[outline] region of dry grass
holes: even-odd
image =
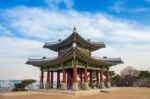
[[[25,92],[21,92],[5,93],[0,93],[0,99],[150,99],[150,88],[117,88],[115,89],[110,91],[110,93],[103,93],[101,92],[97,94],[76,96],[72,95],[59,94],[55,94],[43,92],[37,92],[33,91]]]

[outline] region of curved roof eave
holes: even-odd
[[[61,63],[66,61],[72,58],[73,58],[73,51],[76,50],[76,54],[77,58],[82,60],[88,63],[97,65],[110,66],[111,66],[123,63],[121,59],[122,58],[103,58],[99,59],[91,57],[86,56],[86,55],[81,52],[80,51],[78,48],[73,49],[72,47],[71,49],[66,52],[66,53],[59,57],[50,58],[44,59],[27,59],[29,60],[25,63],[28,64],[33,65],[39,67],[43,65],[48,65],[46,64],[51,65],[61,64]]]
[[[52,57],[52,58],[46,58],[46,59],[28,59],[28,61],[26,62],[26,64],[29,64],[34,66],[37,66],[37,67],[43,66],[43,65],[55,65],[55,64],[58,64],[62,62],[64,62],[72,58],[73,56],[70,55],[71,54],[73,53],[72,51],[73,51],[72,49],[68,50],[67,52],[60,56],[60,57]],[[64,58],[65,56],[66,58]],[[70,56],[69,55],[70,55]]]
[[[84,45],[85,46],[89,47],[93,50],[96,50],[101,48],[105,48],[105,44],[102,42],[96,42],[98,43],[87,41],[89,40],[86,40],[80,36],[77,32],[73,32],[68,38],[62,41],[55,43],[50,44],[52,43],[44,43],[46,44],[42,47],[44,48],[48,48],[54,51],[58,51],[59,49],[60,48],[65,46],[73,42],[74,40],[75,37],[76,39],[76,41]]]
[[[106,59],[104,58],[98,59],[91,57],[85,56],[87,55],[82,54],[82,52],[80,52],[78,48],[77,49],[79,53],[79,55],[81,55],[86,58],[82,58],[84,61],[87,57],[88,59],[86,60],[90,60],[86,62],[90,63],[91,61],[91,64],[99,65],[110,66],[117,65],[118,64],[122,64],[123,63],[121,59],[122,58],[110,58]],[[104,61],[104,59],[105,59],[105,60]]]

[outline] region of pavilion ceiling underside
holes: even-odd
[[[27,62],[27,64],[30,64],[35,66],[42,67],[51,66],[51,68],[55,68],[55,66],[61,66],[59,65],[73,59],[74,55],[73,53],[75,52],[75,55],[76,59],[80,60],[86,63],[91,64],[90,68],[92,65],[99,67],[98,68],[101,66],[106,67],[114,65],[121,63],[121,61],[119,60],[115,61],[117,60],[106,60],[108,59],[102,60],[93,58],[88,56],[84,54],[77,48],[74,49],[72,48],[64,54],[59,57],[57,57],[53,59],[43,59],[39,60],[38,58],[38,60],[34,59],[32,61],[32,59]]]

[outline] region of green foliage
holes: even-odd
[[[109,71],[110,77],[114,78],[113,77],[115,76],[116,76],[116,75],[115,71]]]
[[[96,87],[96,84],[92,83],[89,83],[89,87],[92,88]]]
[[[20,82],[26,86],[30,85],[31,84],[36,82],[36,80],[30,79],[27,79],[23,80]]]
[[[133,86],[133,84],[137,79],[138,81],[138,77],[140,73],[140,71],[139,71],[133,67],[129,66],[126,67],[122,70],[120,75],[121,77],[120,86],[129,86],[127,87],[132,86]]]
[[[148,71],[140,71],[140,73],[138,77],[139,79],[138,80],[134,82],[133,86],[146,87],[150,87],[150,72]]]
[[[138,87],[146,87],[150,88],[150,79],[139,79],[133,83],[133,86]]]
[[[25,91],[25,85],[21,83],[17,83],[13,85],[16,87],[11,91]]]
[[[121,86],[134,86],[145,87],[149,87],[150,85],[149,81],[150,83],[150,72],[148,71],[140,71],[135,69],[135,68],[129,66],[127,67],[126,67],[122,70],[120,75],[116,75],[111,77],[112,83],[112,85]]]
[[[111,85],[114,86],[121,86],[121,82],[122,78],[120,75],[116,74],[112,77],[111,78]]]
[[[125,86],[129,87],[133,86],[134,82],[138,80],[138,76],[126,75],[121,79],[121,86]]]
[[[150,72],[148,71],[141,71],[140,75],[139,73],[139,78],[142,79],[150,79]]]
[[[116,74],[114,71],[110,71],[111,83],[112,86],[119,86],[117,87],[124,86],[134,86],[145,87],[149,87],[150,85],[150,72],[148,71],[139,71],[132,67],[128,66],[129,67],[126,67],[122,70],[120,75]]]
[[[24,79],[26,80],[22,80],[21,83],[18,83],[14,84],[14,88],[15,87],[12,91],[28,91],[24,88],[31,84],[37,82],[35,80],[31,79]]]
[[[148,71],[140,71],[134,68],[135,67],[128,66],[126,67],[122,70],[120,75],[115,73],[114,71],[109,71],[110,76],[111,80],[111,85],[114,86],[122,87],[124,86],[128,87],[133,86],[146,87],[150,87],[150,72]],[[89,87],[93,88],[95,87],[94,85],[90,83],[89,86]],[[106,71],[102,73],[105,75],[106,77]]]

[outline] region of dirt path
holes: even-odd
[[[150,88],[116,88],[118,89],[111,90],[110,93],[103,93],[101,92],[97,94],[93,95],[87,95],[79,96],[69,95],[59,94],[55,94],[43,92],[37,92],[33,91],[25,92],[21,92],[5,93],[0,93],[0,99],[150,99]]]

